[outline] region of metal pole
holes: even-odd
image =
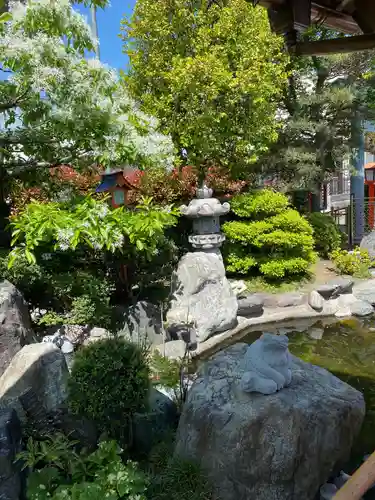
[[[90,8],[91,12],[91,22],[92,32],[95,40],[95,44],[94,49],[97,59],[100,59],[99,40],[98,34],[97,15],[96,8],[93,4]]]
[[[352,165],[354,168],[355,172],[351,177],[351,192],[354,210],[353,225],[353,244],[358,245],[361,241],[364,234],[365,205],[364,194],[364,167],[365,157],[364,134],[362,124],[357,116],[353,117],[352,130],[352,137],[355,147],[352,159]]]

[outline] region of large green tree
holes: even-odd
[[[332,55],[324,57],[301,57],[293,58],[287,87],[279,106],[279,118],[281,125],[278,139],[258,162],[259,170],[265,175],[270,175],[287,189],[301,188],[317,193],[322,182],[341,171],[346,162],[358,145],[358,135],[360,131],[362,120],[371,116],[367,101],[368,91],[372,81],[365,77],[371,67],[373,54],[367,51],[350,54]],[[304,36],[308,38],[320,39],[335,36],[333,32],[314,28]]]
[[[129,91],[147,113],[151,113],[159,118],[162,132],[170,133],[184,161],[199,165],[211,163],[247,170],[277,137],[276,108],[287,76],[286,71],[287,56],[283,52],[283,40],[271,32],[266,12],[263,8],[255,8],[245,0],[138,0],[132,18],[122,20],[122,31],[124,50],[130,58],[130,69],[124,77]]]

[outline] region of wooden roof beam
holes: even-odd
[[[364,33],[375,33],[375,2],[371,0],[355,0],[355,10],[353,13],[353,17],[363,32]]]
[[[320,56],[335,53],[347,53],[365,50],[375,49],[375,33],[374,33],[355,36],[345,37],[334,39],[309,42],[305,42],[297,43],[294,48],[295,55],[305,55],[309,56],[313,55]]]

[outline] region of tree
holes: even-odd
[[[84,58],[85,52],[92,51],[94,44],[90,28],[82,17],[73,9],[69,0],[31,0],[26,6],[19,2],[15,3],[10,12],[12,18],[9,22],[0,24],[0,49],[1,71],[8,77],[0,82],[0,168],[1,202],[8,194],[10,180],[15,177],[37,181],[48,175],[50,166],[69,163],[78,170],[88,168],[99,163],[103,166],[113,166],[134,162],[140,165],[161,164],[165,166],[173,164],[173,144],[169,138],[157,132],[157,121],[141,112],[123,89],[115,71],[103,65],[96,59]],[[105,2],[98,0],[97,5],[102,6]]]
[[[138,0],[131,20],[123,19],[122,24],[122,36],[124,43],[124,51],[128,54],[131,64],[128,74],[122,74],[131,95],[140,102],[143,110],[159,117],[162,132],[171,134],[176,148],[180,151],[183,162],[197,165],[214,163],[221,166],[246,169],[266,150],[269,144],[277,138],[276,108],[286,77],[287,56],[282,52],[283,40],[271,32],[265,9],[254,8],[245,0],[142,0]]]
[[[358,128],[362,119],[367,116],[369,111],[366,103],[369,81],[363,77],[369,69],[373,55],[369,52],[357,52],[359,53],[334,55],[323,57],[310,57],[294,58],[291,62],[291,73],[288,80],[288,84],[279,108],[279,117],[282,124],[278,139],[266,154],[261,157],[258,164],[260,170],[266,175],[271,175],[287,189],[305,189],[317,193],[321,184],[342,169],[344,158],[349,159],[353,148],[357,147]],[[336,36],[334,32],[314,29],[305,35],[310,38],[321,39]]]

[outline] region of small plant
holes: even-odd
[[[210,500],[212,497],[212,487],[198,464],[175,457],[171,459],[161,473],[153,477],[146,496],[150,500]]]
[[[150,364],[153,382],[156,386],[160,385],[173,391],[176,404],[181,411],[181,409],[186,399],[188,386],[187,386],[186,377],[188,373],[189,363],[189,353],[187,349],[184,358],[179,360],[171,359],[161,354],[157,351],[154,351],[151,357]]]
[[[48,438],[44,441],[34,441],[31,437],[28,441],[26,451],[19,454],[18,459],[22,461],[24,468],[29,468],[27,483],[27,500],[95,500],[105,498],[113,500],[145,500],[146,482],[145,477],[138,469],[135,463],[128,461],[125,465],[122,461],[120,455],[122,451],[114,441],[104,441],[100,443],[98,449],[89,455],[77,454],[74,450],[75,443],[70,441],[66,436],[58,434]]]
[[[343,234],[337,226],[334,219],[330,215],[318,212],[315,212],[308,215],[307,218],[314,230],[315,249],[321,257],[328,258],[330,253],[341,248]]]
[[[130,432],[132,415],[145,407],[149,388],[149,370],[144,349],[121,338],[110,338],[93,343],[79,350],[76,355],[68,385],[68,401],[72,411],[93,420],[97,425],[100,431],[118,439],[122,443],[129,443],[129,437],[124,434]]]
[[[367,250],[357,247],[352,251],[350,252],[346,250],[335,250],[330,257],[335,266],[336,270],[341,274],[345,274],[360,278],[364,278],[369,277],[369,268],[375,265],[375,262],[371,258]]]

